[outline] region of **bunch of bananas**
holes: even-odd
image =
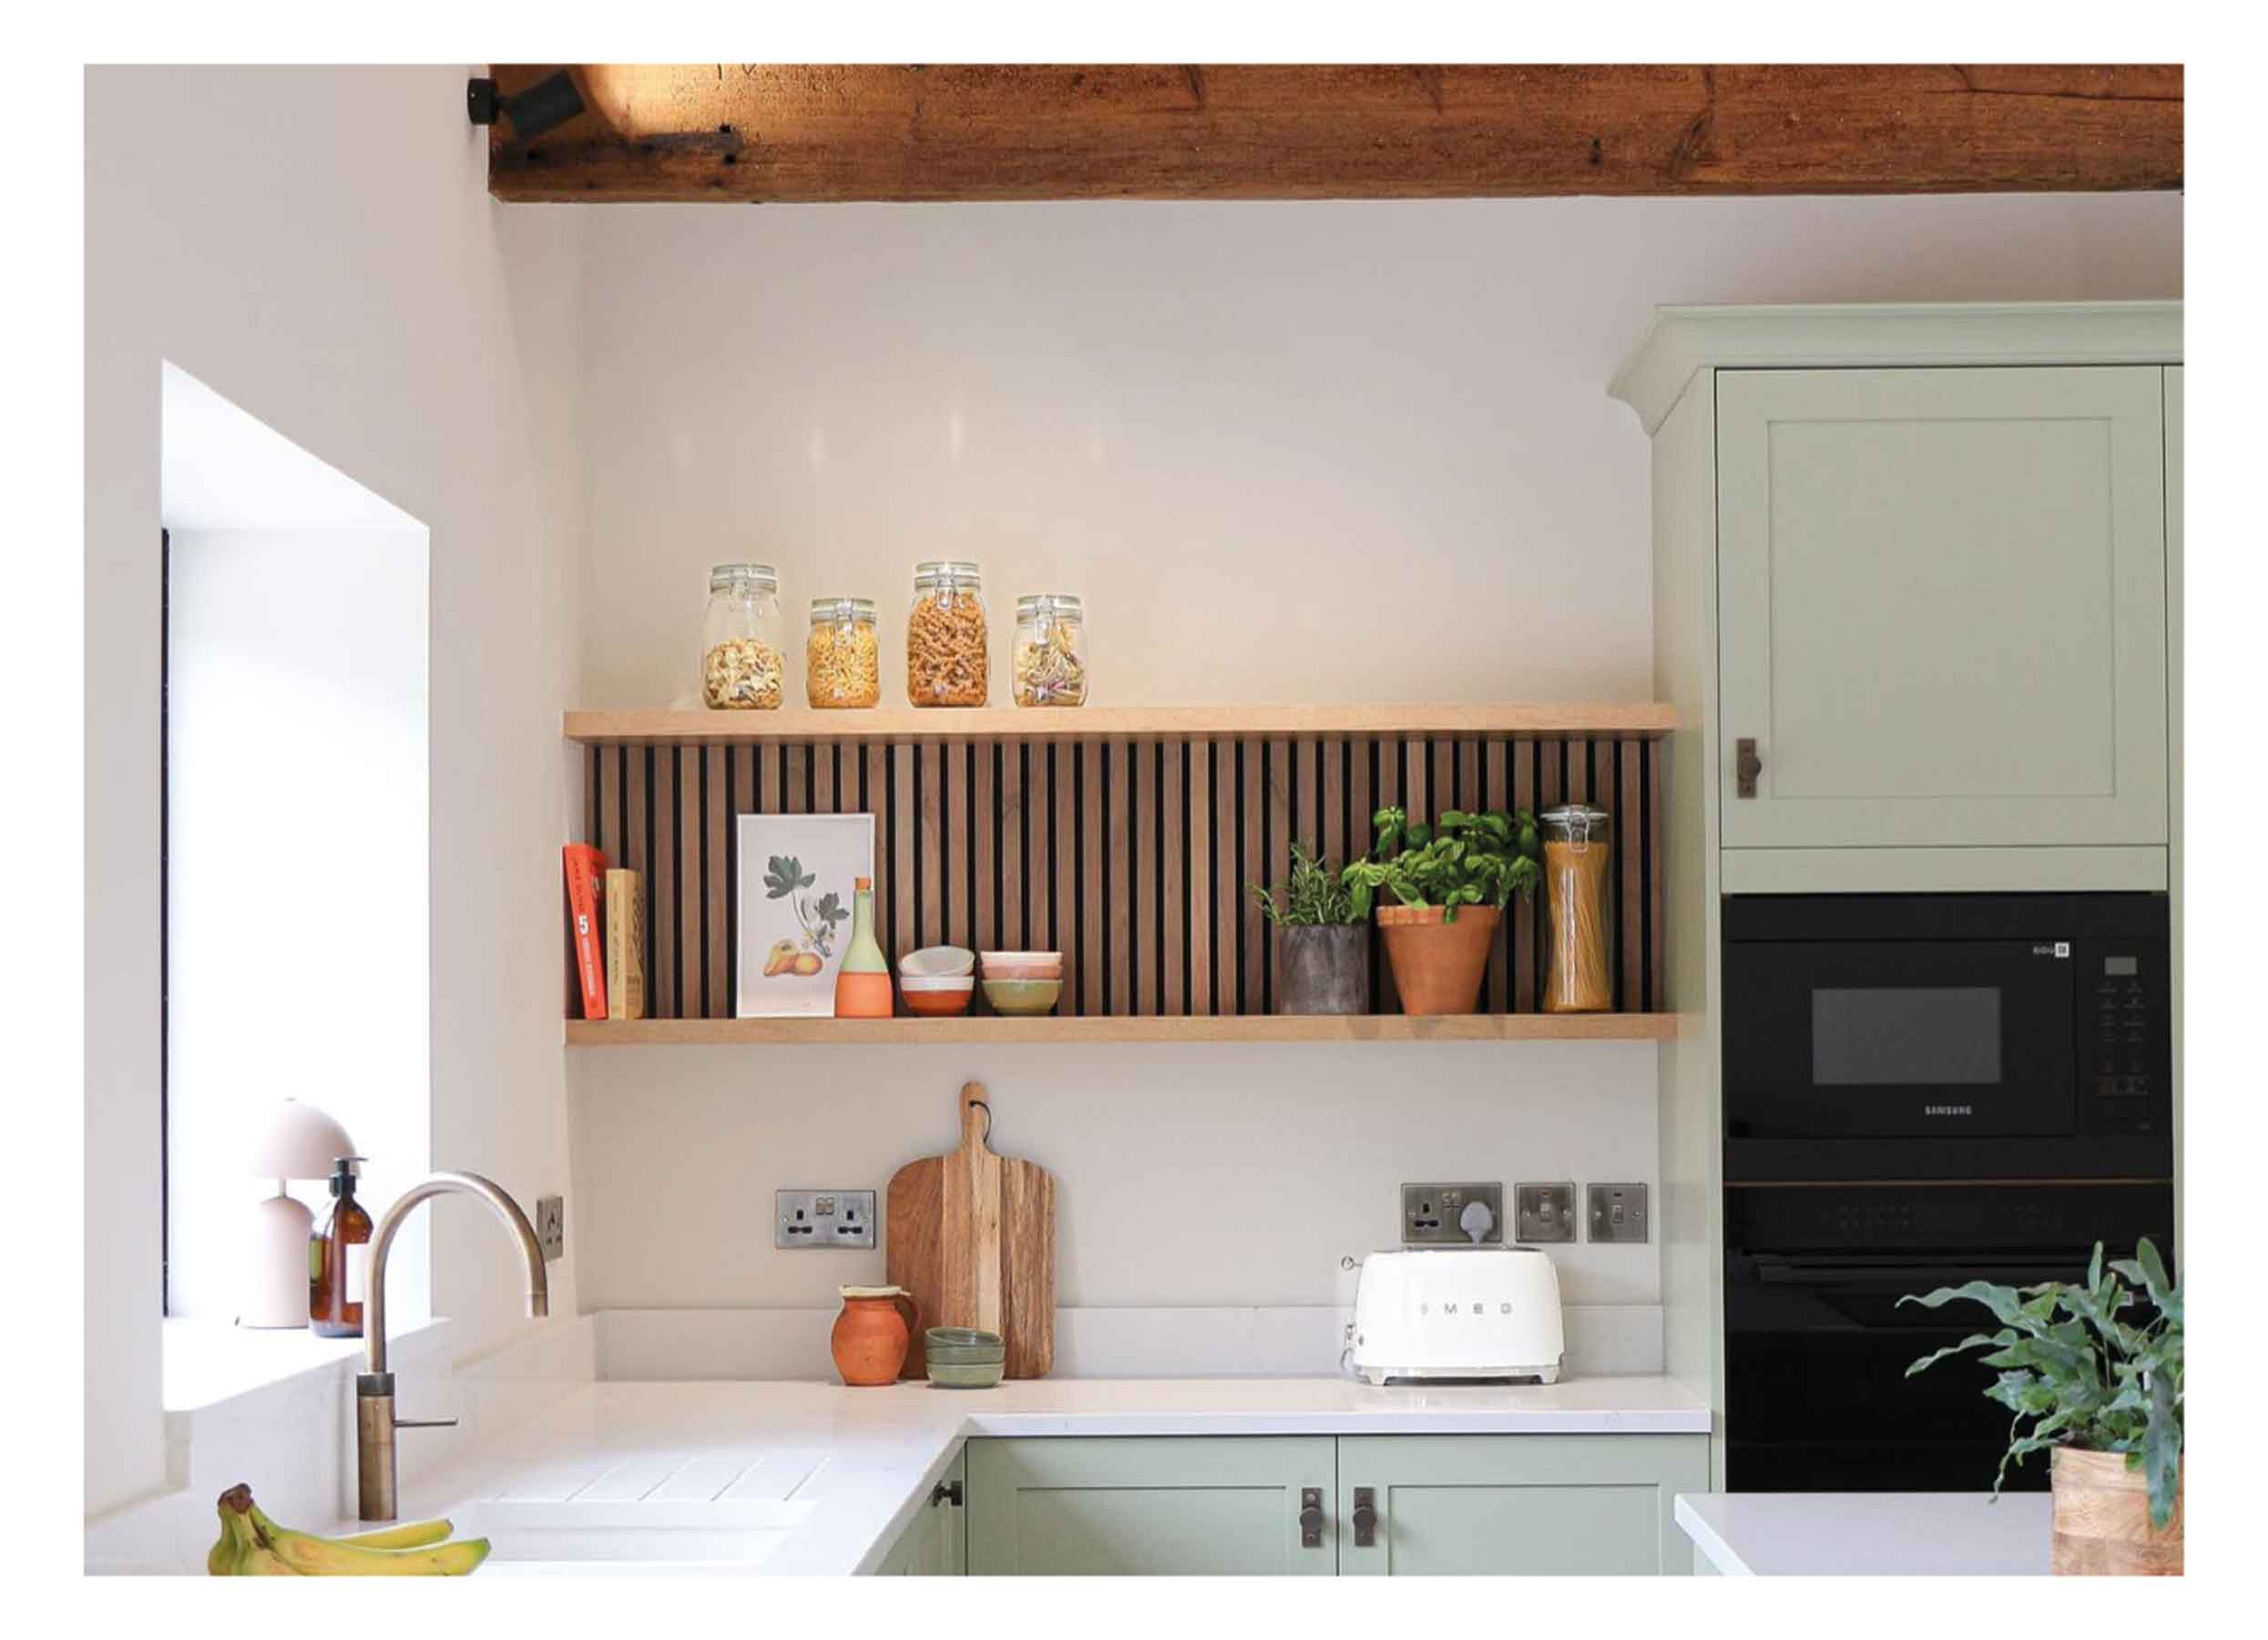
[[[485,1538],[445,1543],[453,1528],[447,1519],[406,1524],[332,1539],[281,1528],[257,1506],[248,1485],[240,1483],[221,1493],[217,1505],[222,1532],[208,1558],[208,1571],[214,1575],[467,1575],[487,1557],[491,1546]]]

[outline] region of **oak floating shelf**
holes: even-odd
[[[1398,1015],[1324,1016],[1077,1017],[836,1020],[833,1019],[687,1019],[567,1022],[567,1042],[571,1047],[1028,1043],[1454,1041],[1663,1040],[1676,1035],[1678,1016],[1673,1013],[1612,1013],[1555,1015],[1527,1013],[1416,1018]]]
[[[1630,702],[1209,706],[935,709],[903,707],[838,711],[570,711],[564,715],[565,738],[592,745],[727,745],[823,742],[1027,742],[1190,737],[1305,740],[1375,736],[1511,737],[1604,736],[1656,739],[1674,728],[1674,710],[1665,702]]]

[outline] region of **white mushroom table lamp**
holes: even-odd
[[[322,1110],[288,1099],[278,1103],[262,1124],[250,1159],[254,1176],[275,1181],[276,1192],[255,1205],[243,1272],[239,1325],[246,1327],[303,1328],[309,1324],[311,1211],[287,1193],[290,1180],[328,1178],[340,1158],[358,1153],[345,1129]]]

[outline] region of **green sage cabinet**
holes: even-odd
[[[876,1575],[964,1575],[967,1570],[965,1500],[967,1471],[966,1449],[955,1459],[944,1480],[934,1490],[916,1517],[904,1531],[876,1570]]]
[[[2168,552],[2162,371],[2142,366],[1719,370],[1715,381],[1722,843],[1727,849],[2162,846],[2168,842]]]
[[[1707,1437],[1701,1435],[978,1439],[968,1443],[967,1571],[996,1575],[1138,1574],[1653,1574],[1691,1571],[1687,1546],[1670,1521],[1674,1493],[1708,1489]]]

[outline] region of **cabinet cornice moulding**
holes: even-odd
[[[1657,432],[1696,376],[1703,369],[2064,364],[2181,364],[2183,307],[2180,301],[2135,302],[1667,306],[1657,308],[1609,386],[1609,395],[1632,406],[1650,436]]]

